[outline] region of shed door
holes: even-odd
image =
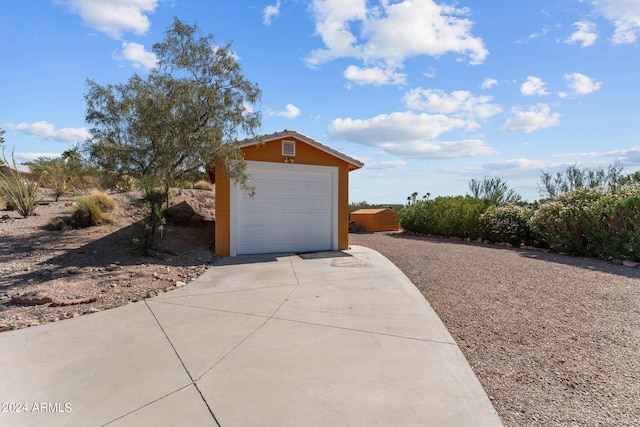
[[[255,187],[255,196],[252,198],[235,184],[232,190],[231,207],[231,255],[263,253],[337,250],[337,214],[338,168],[331,167],[247,161],[250,176],[249,185]]]

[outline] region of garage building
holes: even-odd
[[[218,256],[232,256],[246,254],[286,252],[306,252],[348,249],[348,173],[363,167],[362,163],[298,132],[286,130],[280,132],[244,141],[241,144],[249,176],[249,186],[255,188],[254,198],[224,175],[224,167],[215,167],[216,197],[215,251]]]
[[[372,209],[361,209],[351,213],[351,221],[354,222],[365,231],[369,232],[386,231],[399,231],[399,221],[397,212],[387,208],[374,208]]]

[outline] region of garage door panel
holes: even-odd
[[[250,185],[255,187],[255,196],[251,198],[241,190],[237,196],[237,226],[236,233],[238,254],[277,252],[293,252],[334,249],[336,231],[335,204],[337,203],[336,186],[337,173],[333,167],[306,167],[301,165],[257,164],[257,162],[249,162]]]

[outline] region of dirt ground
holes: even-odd
[[[0,211],[0,331],[18,329],[92,313],[138,301],[184,285],[204,272],[214,261],[212,246],[214,235],[213,213],[215,201],[212,190],[174,190],[170,205],[179,207],[179,225],[168,224],[160,242],[161,256],[144,258],[135,255],[133,240],[141,232],[143,212],[135,203],[133,194],[111,194],[119,206],[110,214],[114,223],[81,229],[68,229],[61,231],[52,231],[45,229],[54,217],[70,217],[72,200],[68,198],[55,202],[50,194],[45,195],[44,204],[36,208],[36,215],[24,219],[15,211]],[[55,301],[39,305],[17,304],[12,295],[21,295],[24,301],[45,296]],[[78,303],[97,298],[96,302]],[[70,304],[60,306],[55,303]]]

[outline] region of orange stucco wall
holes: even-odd
[[[395,231],[399,230],[398,216],[397,213],[389,209],[380,210],[376,209],[364,209],[358,211],[352,212],[350,216],[351,220],[360,226],[364,226],[366,232],[387,231]]]
[[[343,160],[290,136],[264,143],[243,148],[245,160],[284,163],[286,156],[282,156],[282,140],[288,140],[295,141],[296,154],[292,158],[296,164],[338,167],[338,246],[340,250],[348,249],[348,234],[349,218],[348,207],[349,171],[357,168]],[[215,253],[220,256],[230,256],[230,181],[225,175],[222,167],[215,167],[216,196]]]

